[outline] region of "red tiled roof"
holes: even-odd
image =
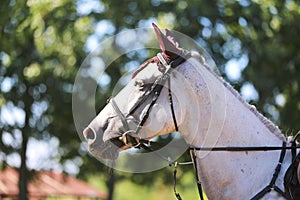
[[[87,197],[101,198],[103,199],[107,198],[107,194],[104,193],[82,181],[75,178],[62,173],[53,172],[49,171],[41,171],[36,173],[36,177],[28,185],[28,189],[29,197],[36,197],[59,196]],[[14,169],[8,166],[5,170],[0,172],[0,197],[16,197],[18,194],[18,172]]]

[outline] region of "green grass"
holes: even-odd
[[[162,180],[158,180],[149,186],[150,185],[139,185],[132,182],[128,179],[124,179],[116,183],[114,194],[114,200],[172,200],[176,200],[173,190],[173,184],[169,185],[165,185]],[[199,199],[199,196],[195,179],[193,172],[189,172],[185,174],[179,179],[177,179],[178,184],[176,189],[180,194],[182,198],[186,200],[190,200]],[[91,176],[88,181],[92,185],[96,187],[102,191],[107,191],[107,187],[106,187],[104,178],[96,176]],[[170,173],[170,177],[174,174]]]

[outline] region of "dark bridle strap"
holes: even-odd
[[[155,80],[155,81],[152,85],[143,95],[137,102],[130,110],[128,114],[128,116],[133,114],[136,110],[138,108],[148,99],[151,94],[160,94],[162,87],[165,82],[165,81],[168,77],[168,75],[166,74],[162,74],[159,78]]]
[[[169,102],[171,110],[172,117],[175,129],[177,131],[179,130],[177,122],[174,108],[172,95],[171,90],[171,81],[169,77],[168,82],[168,92]]]
[[[120,148],[120,143],[129,147],[133,147],[140,148],[142,143],[143,143],[143,139],[139,137],[139,133],[143,126],[147,120],[153,107],[157,101],[165,84],[166,81],[168,81],[169,102],[170,104],[175,130],[178,131],[178,127],[175,114],[170,86],[171,85],[170,78],[171,69],[175,68],[186,60],[191,54],[187,51],[182,51],[182,55],[179,55],[176,59],[172,61],[168,64],[160,53],[156,57],[165,68],[160,77],[158,77],[152,85],[137,102],[129,111],[129,113],[125,116],[121,111],[116,103],[112,97],[109,101],[113,108],[121,120],[122,123],[125,130],[119,137],[112,139]],[[129,125],[127,121],[129,116],[133,114],[136,110],[139,107],[150,97],[152,98],[150,103],[147,108],[146,112],[143,115],[135,130],[130,129]]]
[[[227,146],[221,147],[200,147],[190,146],[190,150],[205,151],[242,151],[270,151],[287,150],[293,150],[299,148],[300,148],[300,147],[286,146],[254,146],[236,147],[230,147],[232,146],[225,147]]]
[[[287,199],[290,200],[290,198],[286,195],[284,191],[283,191],[277,186],[276,185],[276,181],[281,170],[282,165],[286,152],[286,144],[287,143],[283,142],[282,147],[282,149],[279,160],[274,172],[271,180],[269,184],[258,193],[252,198],[250,199],[252,200],[256,200],[260,199],[268,193],[272,191],[272,189],[273,189],[281,195]]]
[[[148,118],[151,110],[156,102],[161,92],[163,87],[162,83],[157,85],[156,86],[155,90],[154,95],[150,104],[149,105],[147,110],[144,114],[141,121],[140,122],[137,127],[136,132],[138,134],[140,130]],[[165,82],[165,80],[161,81],[164,82]]]
[[[126,118],[122,112],[120,110],[113,98],[110,98],[109,102],[110,102],[113,108],[117,114],[120,118],[123,125],[126,130],[129,130],[129,126]]]
[[[190,155],[192,159],[193,164],[195,171],[195,175],[198,191],[200,199],[200,200],[204,200],[203,193],[202,184],[199,178],[198,169],[197,163],[197,159],[196,150],[195,149],[191,149],[190,147]]]
[[[169,71],[172,69],[176,68],[177,66],[186,61],[187,58],[190,57],[190,53],[187,51],[183,51],[181,56],[180,56],[169,64],[166,62],[161,53],[157,54],[157,57],[164,66],[166,69],[165,73],[170,73]],[[175,130],[176,131],[178,131],[179,130],[175,113],[173,101],[171,89],[171,80],[172,79],[168,78],[168,97],[171,110],[172,118],[174,124]]]
[[[233,152],[231,151],[242,152],[249,151],[253,152],[262,151],[277,151],[281,150],[280,156],[277,165],[275,169],[271,180],[269,184],[254,196],[251,200],[257,200],[263,197],[264,195],[273,190],[277,192],[281,195],[288,200],[292,200],[285,192],[276,185],[276,181],[281,170],[281,166],[283,162],[287,149],[292,151],[300,148],[299,146],[286,146],[286,142],[283,142],[282,146],[260,146],[254,147],[250,146],[246,147],[198,147],[190,146],[190,154],[193,162],[181,163],[174,162],[160,155],[157,155],[164,160],[168,161],[170,166],[173,165],[180,165],[193,164],[195,169],[195,176],[197,183],[198,190],[200,199],[204,200],[204,197],[201,182],[199,178],[197,163],[197,158],[196,151],[217,151],[222,152],[226,151]],[[176,166],[174,169],[174,192],[177,199],[181,200],[182,198],[176,190]],[[143,148],[149,152],[156,152],[151,149],[152,142],[146,141],[143,145],[142,149]],[[153,141],[153,144],[157,145],[162,146],[158,143]],[[148,146],[144,145],[147,142]]]
[[[296,149],[300,148],[300,147],[294,146],[286,146],[286,142],[283,142],[282,146],[262,146],[234,147],[200,147],[190,146],[190,149],[192,160],[194,164],[198,189],[199,191],[200,199],[203,200],[203,194],[201,183],[198,176],[197,169],[197,160],[196,151],[217,151],[221,152],[228,151],[234,152],[233,151],[237,152],[254,151],[252,152],[263,151],[276,151],[281,150],[281,152],[278,163],[275,169],[271,180],[269,184],[254,196],[251,200],[256,200],[260,199],[265,195],[271,191],[273,190],[277,192],[282,196],[288,200],[292,199],[281,189],[277,186],[276,185],[276,181],[281,170],[281,167],[287,150],[295,151]]]

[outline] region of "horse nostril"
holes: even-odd
[[[89,127],[87,128],[83,131],[83,134],[85,138],[89,143],[94,140],[96,139],[96,135],[94,131],[90,128]]]

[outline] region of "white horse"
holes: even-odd
[[[198,147],[205,146],[236,146],[240,147],[251,146],[281,146],[286,139],[279,129],[270,121],[263,116],[252,106],[245,102],[231,86],[207,67],[201,56],[188,55],[185,62],[180,62],[177,67],[169,72],[169,78],[172,82],[171,86],[174,114],[170,110],[170,105],[168,99],[168,87],[166,82],[162,82],[163,86],[161,92],[157,97],[157,101],[152,101],[154,94],[150,94],[144,99],[143,97],[155,81],[161,78],[165,60],[168,63],[176,59],[182,50],[167,31],[167,35],[162,34],[155,25],[155,29],[162,51],[162,58],[153,58],[144,63],[135,73],[133,78],[121,92],[113,98],[88,126],[83,133],[88,143],[90,152],[97,157],[113,159],[118,158],[118,152],[139,144],[140,139],[150,139],[156,136],[166,134],[175,131],[173,116],[175,116],[179,132],[189,145]],[[270,183],[280,156],[281,151],[251,151],[229,152],[225,151],[213,152],[196,151],[198,175],[209,199],[236,199],[240,200],[249,199],[253,197]],[[284,192],[283,178],[291,159],[291,153],[287,150],[279,175],[274,184]],[[264,199],[285,199],[277,192],[273,190],[262,197]],[[145,121],[140,128],[136,127],[143,119]],[[148,117],[144,118],[148,111]]]

